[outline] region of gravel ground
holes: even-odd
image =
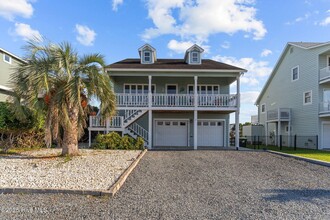
[[[61,153],[61,149],[41,149],[43,150],[25,152],[19,155],[0,156],[0,188],[12,187],[19,188],[29,188],[64,189],[87,190],[107,190],[131,163],[138,155],[142,151],[113,151],[81,150],[82,156],[69,158],[57,156]]]
[[[330,219],[330,168],[263,152],[213,151],[178,151],[174,152],[156,151],[147,153],[114,198],[71,195],[16,195],[10,194],[0,195],[0,215],[4,219],[16,218],[21,219],[157,219]]]

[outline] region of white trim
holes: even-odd
[[[260,113],[264,114],[265,112],[266,114],[266,104],[264,103],[260,105]],[[262,111],[262,106],[264,106],[264,111]]]
[[[291,82],[295,82],[295,81],[299,80],[300,70],[299,65],[296,66],[292,68],[291,69]],[[297,79],[293,79],[293,70],[296,69],[297,67]]]
[[[206,86],[207,89],[207,86],[212,86],[212,94],[216,94],[214,92],[214,90],[213,86],[217,86],[218,88],[218,94],[222,94],[220,92],[220,85],[218,84],[197,84],[197,91],[198,93],[198,87],[205,86]],[[193,86],[194,89],[194,84],[187,84],[187,94],[189,94],[189,86]],[[200,92],[202,90],[200,89],[199,89]],[[192,94],[194,94],[193,92]],[[199,92],[198,94],[200,94]],[[206,92],[205,94],[207,94]],[[207,93],[207,90],[206,91]]]
[[[321,149],[323,149],[325,144],[324,141],[324,136],[323,138],[324,130],[324,125],[330,125],[330,121],[322,121],[321,126],[321,141],[320,141],[322,145],[321,144]]]
[[[308,105],[312,104],[312,90],[307,91],[303,92],[303,105]],[[309,93],[310,93],[310,102],[305,102],[306,94]]]
[[[323,43],[321,43],[317,45],[309,47],[304,47],[300,45],[295,44],[295,42],[289,42],[288,45],[291,45],[302,49],[306,49],[307,50],[312,49],[323,46],[328,45],[330,44],[330,40],[329,42]]]
[[[178,84],[165,84],[165,91],[166,89],[165,94],[169,94],[167,92],[168,88],[166,87],[171,86],[176,86],[176,93],[174,94],[178,94]]]
[[[0,90],[3,90],[12,92],[13,90],[13,89],[6,86],[4,86],[0,85]]]
[[[176,118],[154,118],[153,121],[153,132],[155,132],[156,124],[157,119],[159,122],[159,120],[164,121],[186,121],[187,123],[187,130],[188,128],[187,135],[187,148],[190,144],[189,145],[190,131],[190,119],[184,118],[186,119]],[[153,146],[154,145],[155,137],[153,141],[152,139]]]
[[[3,60],[5,63],[12,64],[12,57],[9,55],[5,53],[3,53]],[[8,57],[9,59],[9,61],[8,61],[4,58]]]

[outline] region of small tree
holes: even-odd
[[[45,45],[39,42],[29,42],[25,47],[27,54],[25,58],[26,62],[19,65],[11,77],[15,87],[16,97],[14,102],[18,105],[14,112],[23,117],[22,106],[26,106],[32,109],[46,110],[45,131],[45,141],[49,147],[54,139],[62,148],[62,155],[79,155],[78,140],[83,134],[83,130],[86,126],[86,119],[88,111],[86,103],[91,97],[96,97],[101,101],[100,112],[105,117],[109,117],[113,115],[115,111],[115,96],[111,86],[110,78],[104,71],[105,62],[103,56],[95,54],[80,56],[74,50],[70,44],[65,42],[58,44],[49,43]]]

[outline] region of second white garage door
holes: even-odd
[[[215,147],[219,146],[220,147],[224,146],[224,136],[223,131],[224,131],[223,127],[224,123],[223,121],[215,121],[199,120],[198,123],[198,146],[210,146]]]
[[[164,120],[159,119],[155,120],[154,145],[157,146],[188,146],[188,120]]]

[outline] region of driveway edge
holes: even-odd
[[[319,160],[313,159],[308,158],[294,155],[280,152],[276,151],[268,150],[265,151],[273,154],[275,154],[280,155],[285,157],[289,157],[299,160],[301,160],[311,163],[324,166],[329,167],[330,167],[330,163],[328,162],[323,161]]]
[[[34,188],[0,188],[0,194],[47,194],[54,193],[71,194],[82,195],[103,196],[114,196],[115,193],[119,190],[126,180],[129,175],[137,165],[147,151],[147,149],[143,150],[138,156],[130,165],[121,175],[117,180],[110,188],[109,190],[86,190],[64,189],[56,189]]]
[[[145,154],[147,151],[147,149],[144,150],[144,151],[140,153],[140,154],[137,158],[125,171],[118,179],[110,188],[108,192],[111,195],[109,196],[114,196],[119,190],[123,185],[125,182],[127,178],[134,169]]]

